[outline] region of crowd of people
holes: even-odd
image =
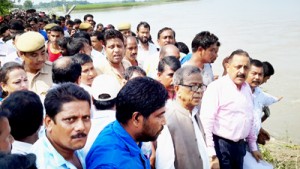
[[[90,169],[103,168],[190,169],[268,169],[274,167],[263,160],[258,144],[265,144],[270,138],[269,133],[262,128],[262,124],[270,115],[269,105],[279,101],[282,97],[275,97],[265,92],[259,87],[274,74],[274,69],[270,63],[260,61],[240,48],[236,50],[223,60],[224,73],[220,77],[213,74],[212,65],[217,58],[221,44],[218,37],[209,31],[198,32],[193,38],[190,48],[184,43],[177,41],[175,31],[169,27],[164,27],[157,32],[157,44],[153,43],[149,22],[141,21],[134,29],[130,23],[123,22],[115,26],[109,24],[105,26],[101,23],[97,24],[92,14],[86,14],[82,19],[72,19],[70,15],[63,16],[47,15],[43,12],[29,11],[27,12],[17,12],[0,18],[0,72],[1,94],[0,125],[0,168],[86,168]]]

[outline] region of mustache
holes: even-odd
[[[244,74],[238,74],[237,77],[242,78],[246,78],[246,75]]]
[[[82,138],[87,137],[87,134],[83,133],[79,133],[70,137],[73,139]]]

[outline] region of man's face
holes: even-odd
[[[97,31],[98,31],[102,32],[103,28],[104,27],[100,25],[97,27]]]
[[[263,67],[257,67],[253,65],[251,65],[250,68],[248,75],[246,80],[248,84],[249,84],[252,89],[254,89],[254,88],[259,86],[262,83],[263,79]]]
[[[50,34],[49,38],[50,42],[55,43],[53,44],[57,44],[58,40],[59,40],[63,38],[63,34],[61,32],[57,31],[51,31]]]
[[[39,26],[40,29],[44,29],[45,23],[43,22],[38,22]]]
[[[45,47],[42,47],[42,48],[34,52],[25,52],[27,53],[21,52],[21,57],[24,61],[25,65],[29,67],[30,69],[35,70],[39,70],[44,66],[45,62],[48,58],[48,56],[45,51]]]
[[[76,22],[73,26],[74,29],[78,30],[80,25],[81,24],[76,24]]]
[[[229,76],[237,86],[239,89],[245,81],[246,80],[250,65],[250,59],[247,57],[243,55],[234,55],[230,62],[227,65],[226,69]]]
[[[174,46],[175,42],[175,38],[172,30],[167,30],[163,31],[160,35],[159,40],[158,38],[158,43],[160,47],[164,46],[168,44],[173,44]]]
[[[178,97],[185,105],[189,106],[194,107],[200,104],[203,94],[204,91],[203,88],[198,88],[198,90],[196,91],[192,91],[191,87],[187,87],[190,86],[198,86],[202,84],[203,84],[203,82],[202,77],[200,73],[194,73],[189,76],[185,77],[184,76],[184,80],[183,84],[176,86],[175,87],[176,94]]]
[[[136,60],[137,58],[138,50],[137,41],[135,39],[129,38],[127,40],[126,50],[125,57],[129,60]]]
[[[74,25],[68,24],[67,23],[66,27],[69,32],[72,30],[73,26]]]
[[[33,21],[32,21],[29,23],[31,27],[33,30],[34,31],[38,31],[39,27],[39,25]]]
[[[87,18],[85,22],[87,22],[91,24],[92,26],[93,24],[93,18],[91,17],[87,17]]]
[[[125,29],[127,30],[122,30],[120,31],[125,37],[132,36],[131,30],[129,29]]]
[[[146,44],[144,43],[148,43],[150,36],[150,32],[149,28],[145,28],[144,26],[140,26],[139,30],[137,32],[137,37],[141,43]]]
[[[163,84],[165,88],[169,91],[174,91],[174,88],[172,84],[173,78],[174,73],[175,71],[171,69],[169,65],[165,65],[164,67],[164,71],[163,72],[159,72],[157,73],[158,77],[158,81]]]
[[[86,85],[91,86],[94,79],[97,75],[96,71],[92,62],[88,62],[90,63],[85,63],[85,64],[80,67],[82,67],[81,78],[81,83],[85,84]]]
[[[91,36],[91,40],[92,46],[94,49],[102,49],[103,43],[103,42],[98,40],[97,37],[98,36]]]
[[[215,43],[205,50],[202,51],[202,57],[204,62],[207,63],[214,63],[215,59],[216,60],[218,56],[217,52],[218,53],[219,48],[216,43]]]
[[[148,118],[144,118],[143,116],[143,122],[142,131],[139,136],[138,139],[138,141],[155,141],[163,129],[164,125],[166,124],[166,120],[164,115],[165,111],[165,107],[163,107],[159,109],[152,113],[151,114]]]
[[[79,100],[80,101],[73,101],[63,104],[60,112],[52,120],[47,114],[45,120],[47,135],[48,138],[52,144],[57,149],[70,151],[74,151],[83,148],[86,142],[89,131],[91,126],[90,115],[90,107],[88,102]]]
[[[117,38],[114,38],[112,39],[107,40],[105,48],[107,58],[109,61],[110,62],[114,64],[120,64],[124,56],[124,45],[121,39]]]
[[[10,153],[12,148],[12,144],[14,140],[13,136],[10,134],[11,130],[8,119],[5,117],[6,118],[2,118],[4,117],[0,118],[0,152],[6,153]]]

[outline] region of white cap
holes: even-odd
[[[92,89],[92,95],[95,100],[102,101],[108,101],[113,99],[117,97],[117,95],[121,88],[121,86],[115,77],[105,74],[101,74],[94,79],[91,87]]]

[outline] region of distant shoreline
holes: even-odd
[[[127,2],[105,3],[94,3],[82,5],[80,4],[76,5],[76,8],[72,11],[75,12],[91,10],[100,10],[115,9],[126,8],[144,6],[155,5],[160,4],[176,2],[182,2],[185,0],[151,0],[153,1],[137,2]],[[56,9],[61,12],[63,9],[64,8],[60,7]],[[71,7],[70,5],[69,8]]]

